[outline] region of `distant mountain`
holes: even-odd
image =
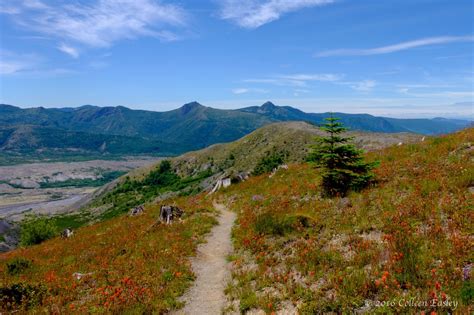
[[[461,129],[469,125],[468,121],[461,120],[440,118],[428,119],[399,119],[373,116],[368,114],[349,114],[336,112],[332,114],[339,118],[348,127],[353,130],[381,132],[410,132],[429,135],[448,133]],[[260,106],[256,106],[240,109],[240,111],[259,114],[278,121],[305,121],[317,124],[321,124],[325,118],[329,117],[331,113],[307,113],[289,106],[277,106],[270,102],[267,102]]]
[[[72,148],[76,146],[82,150],[97,150],[98,143],[110,143],[110,150],[117,152],[128,151],[131,155],[139,152],[148,153],[157,153],[163,155],[177,154],[206,147],[212,144],[233,141],[267,124],[282,121],[304,121],[319,125],[330,113],[306,113],[290,106],[277,106],[270,102],[257,106],[233,110],[224,110],[207,107],[195,102],[191,102],[177,109],[165,112],[134,110],[122,106],[112,107],[101,107],[87,105],[76,108],[57,108],[47,109],[42,107],[23,109],[9,105],[0,105],[0,126],[18,128],[15,132],[16,138],[10,139],[8,143],[0,146],[3,151],[34,150],[52,148],[62,145]],[[347,126],[353,130],[369,131],[390,133],[399,132],[413,132],[427,135],[452,132],[467,126],[469,121],[446,119],[401,119],[378,117],[367,114],[356,114],[334,113]],[[5,138],[9,131],[5,129],[2,134]],[[22,140],[16,140],[20,136]],[[117,136],[112,138],[105,136]]]
[[[0,125],[8,126],[23,125],[37,125],[59,129],[101,134],[141,137],[160,140],[167,143],[175,143],[174,152],[177,153],[202,148],[215,143],[232,141],[245,135],[261,126],[273,122],[273,119],[260,115],[230,110],[221,110],[203,106],[195,101],[172,111],[164,112],[158,112],[139,110],[132,110],[122,106],[114,107],[100,107],[88,105],[73,109],[55,109],[35,108],[23,109],[7,105],[0,105]]]
[[[53,154],[68,154],[73,153],[77,155],[88,155],[93,154],[108,155],[131,155],[156,153],[160,151],[165,151],[170,149],[170,145],[166,145],[159,141],[135,137],[99,134],[93,134],[84,132],[70,131],[39,126],[24,125],[9,127],[0,127],[0,153],[7,152],[22,154],[30,154],[28,153],[42,154],[46,156]]]

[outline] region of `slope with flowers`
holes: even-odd
[[[212,201],[226,202],[238,215],[233,232],[235,252],[231,255],[233,280],[226,289],[229,301],[226,311],[255,311],[311,314],[325,312],[411,313],[431,311],[472,313],[473,284],[469,274],[469,267],[472,262],[472,228],[474,201],[472,194],[474,183],[474,128],[451,135],[429,139],[418,144],[405,144],[367,153],[367,160],[380,160],[381,166],[375,170],[379,182],[372,187],[344,198],[321,198],[318,171],[308,164],[291,164],[288,170],[280,170],[270,178],[266,175],[255,177],[210,196],[179,197],[166,201],[186,209],[184,221],[169,226],[163,225],[154,226],[159,209],[156,203],[147,204],[145,214],[135,217],[121,216],[78,229],[72,239],[53,239],[29,248],[23,248],[0,255],[0,312],[25,311],[59,313],[77,312],[148,313],[163,313],[182,306],[177,297],[183,294],[193,279],[189,257],[195,254],[197,244],[216,222]],[[436,305],[406,306],[411,301],[421,303],[436,300]]]
[[[378,184],[358,193],[352,193],[346,198],[320,198],[320,179],[316,170],[310,165],[290,165],[289,170],[280,170],[273,177],[259,176],[219,193],[239,215],[233,232],[235,252],[230,258],[233,266],[233,280],[226,289],[229,299],[227,312],[263,311],[269,313],[280,311],[284,314],[314,314],[327,312],[346,313],[352,312],[387,313],[456,312],[467,314],[473,311],[473,281],[469,273],[472,260],[474,201],[472,192],[474,184],[474,129],[468,129],[461,132],[419,143],[393,147],[369,153],[368,160],[380,160],[381,164],[376,171]]]
[[[146,207],[144,214],[136,217],[123,216],[78,229],[72,238],[66,239],[57,238],[29,248],[23,248],[0,255],[0,313],[19,311],[55,313],[101,313],[106,312],[121,313],[125,312],[136,313],[165,312],[180,305],[177,298],[183,293],[194,278],[188,256],[194,255],[197,245],[216,222],[212,204],[200,197],[174,199],[169,201],[187,210],[183,220],[171,225],[154,225],[159,212],[159,206],[151,204]]]

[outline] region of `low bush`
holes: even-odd
[[[20,245],[24,246],[28,246],[42,243],[44,241],[54,237],[57,235],[57,229],[55,225],[52,220],[46,217],[37,216],[35,217],[29,217],[22,223],[20,233]]]
[[[12,275],[17,275],[21,273],[25,270],[31,267],[32,263],[30,260],[19,257],[17,257],[12,260],[6,264],[8,274],[14,276]]]
[[[251,173],[255,176],[257,176],[262,174],[271,172],[271,171],[284,163],[285,157],[285,153],[281,152],[274,152],[274,153],[266,155],[258,162],[253,172]]]
[[[282,236],[289,232],[291,232],[293,229],[294,218],[283,218],[279,217],[269,214],[261,214],[256,220],[254,224],[254,228],[257,233],[261,234],[274,235],[278,235]]]
[[[27,310],[35,306],[41,305],[46,294],[46,288],[41,285],[32,286],[34,285],[25,284],[19,283],[21,284],[14,284],[8,287],[4,287],[0,288],[0,310],[4,310],[11,311],[16,309],[19,305],[23,305],[23,310]]]

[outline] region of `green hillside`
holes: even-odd
[[[165,112],[134,110],[122,106],[114,107],[100,107],[88,105],[75,108],[33,108],[23,109],[8,105],[0,105],[0,126],[12,128],[31,128],[31,126],[54,129],[51,138],[56,137],[59,142],[69,138],[68,145],[73,148],[77,144],[78,150],[96,151],[97,143],[108,134],[116,137],[110,140],[111,151],[122,154],[122,147],[128,147],[130,154],[146,153],[164,156],[178,155],[193,150],[197,150],[213,144],[234,141],[265,125],[285,121],[304,121],[319,125],[330,113],[306,113],[288,106],[277,106],[270,102],[257,106],[233,110],[222,110],[204,106],[196,102],[191,102],[177,109]],[[389,133],[408,132],[430,135],[452,132],[467,127],[468,121],[445,119],[398,119],[372,116],[367,114],[354,114],[336,113],[343,123],[353,130]],[[46,139],[48,132],[39,133],[47,129],[38,129],[34,135],[30,132],[32,139],[28,139],[25,132],[22,141],[14,141],[2,149],[4,155],[23,149],[33,152],[39,148],[37,142],[43,145],[43,149],[53,151],[58,145],[54,139]],[[79,139],[78,134],[70,134],[66,132],[85,132],[83,139]],[[60,130],[64,130],[64,134],[59,136]],[[117,136],[125,136],[130,138],[121,138]],[[3,137],[7,134],[4,130]],[[149,141],[148,146],[144,141]]]
[[[167,144],[155,139],[147,139],[139,137],[135,137],[88,133],[72,131],[32,125],[22,125],[18,126],[8,127],[4,126],[0,127],[0,165],[11,164],[18,162],[25,162],[37,160],[64,160],[68,159],[72,160],[89,159],[94,157],[103,159],[118,158],[123,156],[140,155],[144,154],[153,155],[165,155],[172,151],[173,145]]]

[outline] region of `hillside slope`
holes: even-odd
[[[172,159],[173,165],[179,174],[185,176],[191,176],[204,170],[211,169],[215,173],[230,175],[240,172],[251,172],[257,163],[264,157],[275,152],[284,152],[286,156],[285,163],[303,162],[308,154],[309,146],[314,142],[314,138],[323,134],[316,126],[303,122],[280,122],[267,125],[231,143],[217,144],[201,150],[187,153]],[[366,150],[374,150],[400,143],[413,143],[421,140],[423,136],[407,133],[379,133],[350,131],[348,135],[354,137],[357,146]],[[142,169],[136,169],[132,174],[144,173]]]
[[[51,109],[37,108],[22,109],[6,105],[0,105],[0,124],[6,126],[25,125],[38,125],[51,128],[100,134],[117,135],[154,139],[174,144],[174,154],[205,147],[218,142],[228,142],[239,138],[265,124],[272,123],[272,119],[259,115],[228,110],[221,110],[203,106],[195,101],[184,105],[180,108],[166,112],[157,112],[141,110],[132,110],[122,106],[114,107],[100,107],[87,105],[76,108]]]
[[[38,126],[30,125],[22,125],[11,127],[0,127],[0,151],[7,151],[27,154],[33,152],[39,153],[43,152],[48,153],[67,154],[67,152],[75,152],[78,154],[127,154],[131,155],[138,154],[164,152],[169,149],[170,145],[166,145],[159,141],[137,137],[120,136],[101,134],[93,134],[85,132],[77,132]]]
[[[203,191],[210,191],[219,179],[226,177],[234,177],[238,174],[249,174],[253,172],[257,164],[270,155],[275,154],[284,155],[283,163],[302,163],[308,154],[309,147],[314,141],[315,136],[321,135],[320,130],[313,125],[302,122],[284,122],[267,125],[234,142],[214,145],[202,150],[192,152],[170,159],[172,171],[161,174],[161,162],[148,166],[136,169],[121,178],[113,189],[106,191],[95,199],[87,210],[94,213],[99,213],[102,218],[120,214],[139,204],[172,195],[183,194],[193,194]],[[374,150],[400,143],[413,143],[421,140],[423,136],[406,133],[378,133],[350,132],[358,146],[367,150]],[[166,183],[159,178],[164,177],[174,179]]]
[[[320,180],[317,170],[306,164],[292,165],[287,171],[281,170],[272,177],[260,176],[229,188],[215,197],[227,200],[230,207],[238,213],[237,223],[233,231],[235,251],[233,257],[233,278],[228,288],[229,300],[227,311],[280,312],[291,314],[347,313],[410,314],[431,312],[469,314],[473,312],[472,245],[472,224],[474,217],[474,128],[454,134],[427,140],[423,143],[395,146],[367,154],[369,160],[379,160],[382,164],[375,170],[378,182],[375,186],[358,193],[354,192],[345,198],[321,198],[319,191]]]
[[[1,302],[2,311],[71,312],[152,312],[161,313],[181,307],[176,297],[184,293],[193,278],[188,257],[195,253],[196,245],[215,222],[211,202],[215,200],[225,201],[238,215],[233,232],[235,252],[231,255],[233,280],[228,285],[229,306],[225,311],[282,312],[309,314],[327,312],[412,313],[447,312],[472,313],[472,275],[465,271],[472,261],[472,239],[474,168],[474,128],[453,135],[429,139],[422,143],[394,146],[369,153],[366,158],[380,160],[381,164],[377,171],[378,185],[344,198],[320,198],[319,173],[308,164],[291,164],[288,170],[280,170],[271,178],[266,174],[232,186],[212,196],[202,195],[166,200],[186,210],[184,221],[168,226],[152,226],[159,211],[156,203],[147,204],[144,215],[135,217],[123,216],[78,229],[73,238],[65,240],[57,238],[36,246],[0,255],[1,291],[5,299],[24,298],[21,306]],[[434,298],[446,304],[421,304],[416,307],[398,303],[412,299],[426,303]],[[20,265],[19,258],[29,260]],[[377,305],[377,301],[394,303]]]

